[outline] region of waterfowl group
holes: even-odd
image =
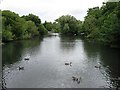
[[[72,76],[73,81],[75,81],[79,84],[81,80],[81,77],[78,77]]]
[[[77,82],[79,84],[81,80],[81,77],[78,77],[72,76],[72,80]],[[69,65],[72,66],[72,62],[65,62],[65,65]]]
[[[19,66],[18,69],[19,70],[24,70],[24,67]],[[29,57],[25,57],[24,60],[29,60],[30,58]]]

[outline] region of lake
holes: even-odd
[[[24,40],[11,42],[6,44],[2,46],[2,51],[3,73],[3,81],[4,87],[11,88],[100,88],[119,87],[120,85],[120,81],[118,80],[114,80],[120,77],[120,49],[111,48],[91,42],[89,42],[80,38],[76,37],[64,36],[54,35],[56,36],[47,36],[41,39],[42,38],[37,38],[30,40]],[[72,79],[72,76],[77,77],[81,77],[80,83],[78,83]],[[72,64],[70,65],[65,65],[66,62],[72,62]],[[25,57],[29,57],[29,60],[25,60]],[[24,67],[24,69],[19,69],[19,67]]]

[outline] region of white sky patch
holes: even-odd
[[[0,0],[1,4],[0,3],[0,8],[3,10],[10,10],[19,14],[20,14],[20,16],[24,15],[28,15],[30,13],[34,14],[38,16],[39,16],[43,23],[46,19],[46,21],[52,21],[52,22],[56,19],[63,15],[69,14],[74,16],[78,19],[83,21],[85,16],[86,16],[88,8],[96,7],[97,6],[101,7],[102,6],[102,2],[106,1],[104,0]]]

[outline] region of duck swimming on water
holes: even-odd
[[[77,79],[77,77],[73,76],[72,77],[73,81],[76,81]]]
[[[79,77],[72,76],[73,81],[75,81],[79,84],[81,80],[81,77],[77,78]]]
[[[100,70],[101,66],[95,66],[95,68],[99,68]]]
[[[72,62],[65,62],[65,65],[70,65],[71,67]]]
[[[24,67],[20,67],[19,65],[18,69],[20,70],[24,70]]]
[[[25,57],[24,60],[29,60],[29,57]]]

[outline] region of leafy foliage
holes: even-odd
[[[39,17],[32,14],[30,14],[27,16],[23,16],[22,18],[17,14],[13,12],[8,10],[4,10],[3,12],[2,10],[2,41],[8,41],[13,40],[24,39],[31,38],[37,35],[39,35],[38,27],[41,23],[41,20],[38,18]],[[43,35],[46,33],[39,33]],[[47,32],[46,30],[45,32]]]
[[[24,16],[21,17],[17,14],[8,10],[0,11],[1,13],[2,11],[2,18],[0,18],[1,19],[2,19],[2,40],[5,41],[20,39],[30,38],[37,35],[43,35],[47,34],[48,31],[54,32],[58,32],[62,34],[69,35],[82,35],[86,38],[92,40],[100,41],[111,46],[116,46],[114,45],[120,46],[120,2],[106,2],[105,4],[104,2],[102,8],[96,7],[88,9],[87,14],[87,15],[85,18],[84,22],[82,22],[74,17],[70,15],[64,15],[55,20],[55,22],[49,22],[45,21],[42,25],[41,20],[38,16],[31,14]]]
[[[31,14],[27,15],[28,16],[23,15],[22,18],[23,18],[27,21],[31,20],[32,21],[33,21],[38,28],[39,24],[41,24],[41,19],[39,19],[39,17],[35,15]]]
[[[46,20],[44,24],[43,24],[48,31],[52,31],[53,27],[53,26],[52,22],[48,22]]]
[[[56,23],[57,21],[60,25],[60,30],[61,34],[67,34],[71,35],[78,34],[78,30],[81,29],[80,25],[81,27],[80,23],[81,25],[81,21],[79,21],[74,17],[70,15],[67,15],[63,16],[65,15],[62,16],[57,19],[56,18]]]
[[[2,40],[4,41],[8,41],[12,40],[13,37],[12,32],[11,32],[7,30],[3,30],[2,32],[3,36],[2,34]]]
[[[44,35],[47,34],[47,31],[43,24],[40,24],[38,28],[40,35]]]
[[[119,46],[120,44],[120,28],[119,30],[120,26],[120,2],[106,2],[106,4],[105,2],[101,8],[96,7],[89,9],[86,18],[85,16],[85,20],[83,24],[83,29],[85,33],[86,38],[97,40],[104,42],[104,43],[109,45],[111,46],[115,45]]]

